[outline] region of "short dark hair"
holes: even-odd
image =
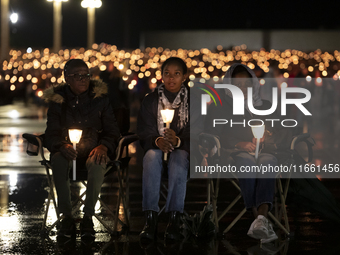
[[[247,74],[249,78],[252,78],[252,76],[248,71],[243,65],[239,65],[237,66],[236,66],[232,73],[232,78],[233,78],[238,74],[242,73]]]
[[[186,74],[188,70],[187,69],[186,63],[185,63],[183,59],[176,57],[171,57],[167,59],[162,65],[161,69],[161,73],[163,74],[164,68],[168,65],[169,65],[173,64],[178,66],[181,67],[183,74]]]
[[[73,68],[78,67],[83,67],[81,66],[88,68],[87,64],[82,60],[80,59],[72,59],[70,60],[65,64],[64,69],[64,76],[67,76]]]

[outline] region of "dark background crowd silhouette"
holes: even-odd
[[[27,103],[32,102],[40,105],[43,104],[41,98],[43,90],[56,84],[64,82],[62,70],[67,60],[74,58],[83,59],[89,66],[92,77],[101,79],[109,85],[109,93],[113,108],[126,107],[136,98],[142,99],[146,93],[152,91],[162,82],[159,67],[169,56],[176,56],[185,60],[188,68],[188,85],[193,87],[193,80],[198,79],[203,83],[217,83],[222,80],[230,65],[234,63],[242,63],[253,69],[258,78],[273,78],[280,79],[277,85],[279,89],[286,78],[289,82],[283,86],[307,87],[313,93],[315,87],[322,87],[322,105],[333,105],[335,96],[340,94],[339,88],[330,84],[323,84],[323,78],[330,78],[336,81],[340,78],[340,53],[336,50],[332,52],[324,52],[318,49],[312,52],[306,52],[288,49],[284,51],[274,50],[267,51],[263,48],[259,51],[248,51],[246,45],[236,46],[230,49],[224,49],[221,45],[212,51],[206,48],[199,50],[189,50],[181,49],[175,50],[163,49],[162,47],[130,50],[119,50],[116,46],[103,43],[99,45],[94,44],[92,49],[81,48],[60,50],[57,54],[51,52],[48,48],[40,49],[10,50],[10,59],[4,60],[0,74],[0,90],[1,94],[0,103],[2,105],[11,103],[15,100],[23,100]],[[269,84],[263,84],[261,91],[265,92]],[[294,78],[299,78],[294,83]]]

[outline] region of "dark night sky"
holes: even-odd
[[[257,1],[253,0],[245,1],[217,1],[185,0],[177,1],[147,0],[102,0],[102,7],[96,10],[96,43],[104,42],[116,45],[121,48],[127,45],[132,48],[139,47],[139,33],[144,30],[208,29],[340,29],[340,19],[338,15],[339,4],[330,4],[336,1],[322,1],[320,5],[313,1],[290,0],[286,1]],[[15,25],[11,25],[11,46],[16,47],[51,47],[53,32],[53,3],[42,0],[10,0],[10,9],[19,14],[19,22]],[[86,46],[87,34],[87,10],[80,6],[81,0],[70,0],[63,4],[63,47],[77,47]]]

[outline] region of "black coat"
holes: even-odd
[[[150,149],[159,149],[155,143],[156,138],[161,136],[159,135],[157,122],[158,100],[159,98],[158,93],[158,89],[155,89],[155,91],[147,95],[142,102],[138,117],[137,132],[140,139],[140,143],[146,153]],[[179,148],[185,150],[189,153],[190,149],[190,121],[186,124],[184,128],[180,129],[177,126],[177,120],[175,117],[170,125],[170,129],[174,130],[176,134],[181,140],[181,144]],[[174,116],[178,116],[178,107],[175,111]]]
[[[62,84],[56,87],[51,87],[44,92],[44,99],[49,102],[49,107],[47,117],[47,127],[45,133],[45,145],[52,154],[59,151],[60,147],[66,143],[70,143],[68,136],[68,129],[75,128],[83,130],[82,138],[77,145],[78,157],[87,157],[91,150],[101,144],[105,145],[108,149],[108,156],[113,156],[118,143],[118,139],[120,135],[117,123],[107,95],[107,85],[98,80],[91,80],[89,90],[78,96],[74,95],[68,85]]]

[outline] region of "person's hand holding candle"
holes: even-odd
[[[265,129],[265,126],[263,125],[259,126],[252,126],[252,130],[254,137],[256,140],[255,158],[256,159],[258,159],[259,148],[260,144],[260,139],[263,138],[264,133]]]
[[[172,147],[173,150],[173,147],[177,145],[178,141],[178,137],[177,139],[175,131],[169,128],[168,128],[164,130],[164,139],[169,142]]]
[[[176,137],[176,135],[175,131],[169,128],[166,128],[164,131],[164,137],[159,137],[161,138],[157,140],[157,144],[160,149],[165,153],[168,153],[173,151],[175,146],[178,144],[178,137]]]
[[[260,144],[262,144],[264,141],[264,135],[260,140]],[[255,136],[252,140],[252,144],[253,142],[256,146],[256,140]]]
[[[69,160],[75,160],[77,156],[78,153],[75,149],[74,151],[73,145],[69,144],[65,144],[60,147],[60,151],[65,158]]]
[[[161,150],[165,153],[168,153],[172,151],[173,150],[173,146],[170,144],[171,143],[164,138],[166,137],[159,137],[161,138],[157,140],[157,145],[160,149]]]
[[[255,143],[253,139],[253,142],[240,142],[235,145],[235,148],[241,150],[243,150],[247,152],[255,152],[256,146],[256,140]]]
[[[76,129],[69,129],[69,136],[71,143],[72,141],[74,151],[76,151],[76,144],[79,143],[80,140],[82,135],[82,130]],[[73,180],[76,180],[76,160],[74,157],[73,162]]]
[[[165,136],[163,140],[164,140],[169,143],[167,147],[171,146],[170,147],[170,149],[168,148],[165,149],[168,151],[168,152],[164,152],[166,151],[162,150],[164,153],[164,159],[166,162],[167,158],[167,154],[170,150],[171,150],[172,152],[174,144],[173,146],[172,141],[174,139],[172,134],[171,131],[166,131],[167,130],[171,130],[170,127],[170,123],[172,122],[174,115],[174,110],[172,109],[164,109],[166,110],[161,110],[161,113],[163,121],[166,125],[166,127],[164,134]],[[165,146],[166,146],[166,144],[162,144]],[[161,140],[163,139],[158,139]],[[169,140],[170,138],[170,142]]]

